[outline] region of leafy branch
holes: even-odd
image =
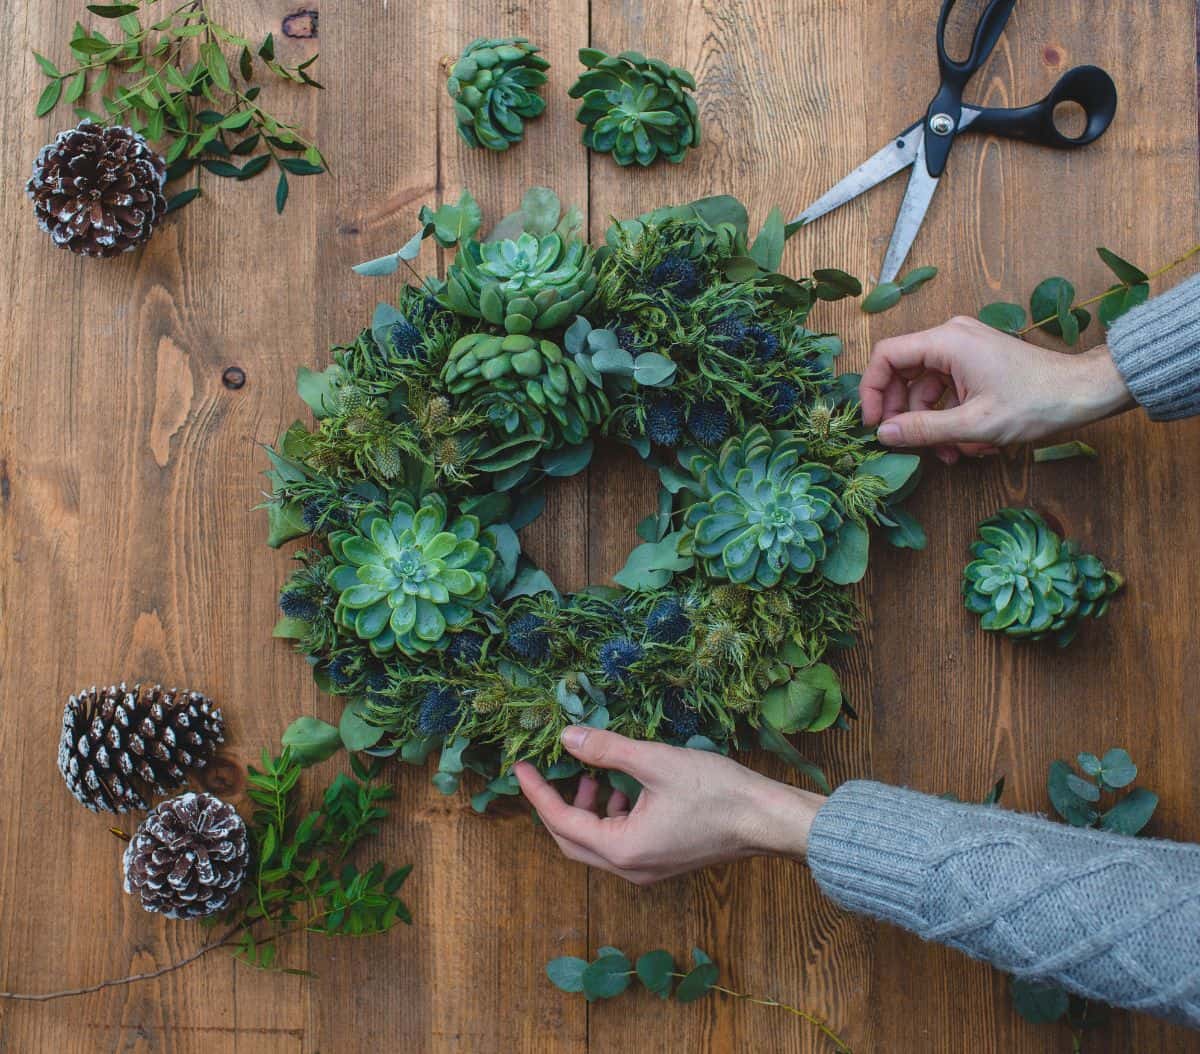
[[[620,949],[609,946],[599,948],[597,959],[590,961],[577,957],[561,957],[550,960],[545,969],[551,982],[563,992],[582,993],[589,1002],[615,997],[625,991],[636,977],[646,989],[665,1000],[673,996],[680,1003],[692,1003],[713,991],[760,1006],[781,1009],[807,1022],[817,1029],[832,1043],[837,1054],[851,1054],[850,1048],[831,1027],[810,1011],[773,999],[743,993],[717,983],[720,970],[707,954],[699,948],[692,948],[692,968],[686,972],[680,971],[670,953],[660,948],[646,952],[633,963]]]
[[[154,143],[164,143],[169,183],[200,168],[216,176],[243,181],[263,173],[272,163],[280,170],[275,199],[277,211],[282,212],[289,194],[288,175],[305,176],[328,171],[328,163],[317,146],[294,125],[263,109],[257,102],[261,86],[253,83],[257,66],[292,84],[322,88],[309,72],[317,54],[294,66],[278,61],[272,33],[257,46],[212,19],[203,0],[188,0],[144,27],[140,17],[159,0],[126,3],[87,5],[90,12],[117,25],[119,37],[75,24],[68,46],[74,62],[63,70],[48,58],[34,51],[35,60],[49,79],[36,104],[36,115],[47,116],[62,102],[73,105],[75,116],[99,124],[124,123]],[[182,207],[200,194],[198,185],[175,194],[168,202],[168,211]]]

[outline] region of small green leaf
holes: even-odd
[[[574,993],[583,992],[583,974],[588,965],[587,960],[576,957],[559,957],[549,961],[546,966],[546,974],[550,981],[557,987],[564,992]]]
[[[377,744],[384,734],[384,730],[376,725],[369,724],[365,719],[367,709],[365,700],[357,699],[349,703],[343,711],[339,724],[339,733],[342,744],[348,751],[353,752],[365,750]]]
[[[1069,775],[1079,780],[1064,761],[1056,760],[1050,765],[1047,782],[1047,790],[1053,807],[1064,820],[1074,826],[1081,827],[1090,827],[1098,819],[1098,813],[1073,790],[1068,780]]]
[[[1107,751],[1103,756],[1100,762],[1101,766],[1100,777],[1105,786],[1111,789],[1119,789],[1129,785],[1137,777],[1137,768],[1130,756],[1126,751],[1120,748],[1114,748]]]
[[[639,979],[647,989],[665,999],[669,997],[673,982],[672,975],[676,970],[673,958],[667,951],[659,949],[647,952],[639,957],[636,964],[636,972]]]
[[[184,207],[201,194],[199,188],[190,188],[176,194],[169,199],[167,205],[165,212],[170,213]]]
[[[901,290],[902,294],[907,295],[915,291],[937,275],[938,269],[933,266],[923,266],[913,270],[898,279],[897,283]]]
[[[324,760],[336,753],[341,748],[341,740],[338,728],[324,721],[310,716],[302,716],[294,721],[284,732],[282,738],[282,746],[290,748],[300,764],[306,767]]]
[[[983,307],[979,312],[978,316],[979,320],[992,327],[1005,333],[1014,334],[1018,333],[1026,325],[1026,313],[1020,305],[1009,302],[994,302]]]
[[[1083,457],[1094,459],[1098,457],[1097,451],[1087,444],[1080,441],[1071,441],[1071,442],[1040,448],[1034,450],[1034,463],[1044,463]]]
[[[87,4],[87,10],[100,17],[108,19],[117,19],[136,12],[140,9],[137,4],[127,3],[125,4]]]
[[[900,300],[903,294],[899,285],[894,282],[886,282],[877,286],[861,300],[861,308],[863,312],[873,314],[888,310],[896,305]]]
[[[256,157],[252,158],[243,165],[238,177],[239,180],[244,181],[253,177],[261,173],[270,164],[271,158],[269,154],[263,154]]]
[[[1010,988],[1014,1009],[1027,1021],[1037,1024],[1050,1023],[1058,1020],[1066,1014],[1068,1009],[1068,994],[1055,986],[1012,978]]]
[[[1118,285],[1111,288],[1101,300],[1098,309],[1098,316],[1102,325],[1109,326],[1124,314],[1147,301],[1149,297],[1150,288],[1148,283],[1141,283],[1132,286]]]
[[[1102,764],[1100,760],[1096,755],[1089,753],[1080,753],[1077,757],[1077,761],[1081,769],[1088,775],[1094,777],[1099,775],[1102,768]]]
[[[201,56],[214,82],[221,90],[231,91],[231,81],[227,62],[219,44],[211,42],[201,45]]]
[[[813,294],[819,299],[829,302],[836,301],[849,296],[859,296],[862,292],[862,284],[857,278],[840,269],[822,268],[813,271],[812,276],[817,283]]]
[[[320,174],[326,170],[320,165],[314,164],[301,158],[279,158],[279,165],[289,173],[302,176]]]
[[[241,175],[241,171],[237,166],[227,162],[218,160],[205,159],[201,163],[204,168],[214,175],[224,178],[239,178]]]
[[[767,272],[777,272],[782,262],[786,225],[781,210],[776,207],[772,209],[749,251],[749,256]]]
[[[37,117],[45,116],[56,106],[63,92],[63,80],[55,79],[47,83],[38,100],[35,112]]]
[[[50,60],[36,51],[32,51],[36,62],[45,74],[50,77],[61,77],[62,75],[55,64]]]
[[[276,190],[275,201],[277,214],[281,214],[284,210],[288,196],[288,183],[286,173],[281,171]]]
[[[582,988],[589,1001],[604,998],[611,998],[623,992],[629,985],[633,972],[632,964],[626,956],[612,949],[601,949],[602,954],[585,968],[581,976]]]
[[[675,993],[676,1000],[681,1003],[689,1003],[697,1000],[707,995],[719,977],[719,970],[715,963],[709,961],[700,962],[690,970],[680,982]]]
[[[1144,788],[1136,788],[1124,797],[1100,818],[1100,828],[1121,834],[1135,835],[1141,831],[1152,817],[1159,800],[1156,794]]]
[[[1101,259],[1123,284],[1131,286],[1147,282],[1149,277],[1146,272],[1122,258],[1107,248],[1099,247],[1097,252]]]
[[[869,532],[863,525],[848,519],[843,523],[826,556],[819,565],[821,572],[827,580],[836,584],[845,585],[856,583],[862,579],[867,570],[869,550]]]
[[[272,61],[275,57],[275,53],[274,42],[272,33],[268,33],[258,50],[258,56],[267,61]]]

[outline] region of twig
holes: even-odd
[[[140,981],[155,979],[187,966],[209,952],[227,944],[232,936],[242,928],[241,924],[233,927],[217,940],[203,946],[195,952],[182,959],[157,969],[153,971],[105,980],[89,986],[42,993],[24,993],[0,992],[0,999],[41,1002],[93,993],[111,987],[121,986]]]

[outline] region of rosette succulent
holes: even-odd
[[[754,426],[744,436],[731,439],[716,453],[692,453],[681,459],[694,480],[698,498],[685,512],[684,526],[690,533],[691,547],[709,576],[756,588],[768,588],[781,583],[792,584],[816,570],[843,521],[837,496],[827,485],[832,473],[822,465],[803,462],[804,444],[790,437],[777,441],[763,426]]]
[[[372,652],[381,656],[397,650],[412,656],[427,651],[440,643],[448,628],[460,627],[487,597],[487,575],[495,562],[496,552],[481,536],[479,519],[465,514],[451,521],[445,499],[433,493],[418,503],[401,497],[385,512],[372,509],[361,515],[354,529],[332,533],[329,546],[338,563],[329,578],[338,595],[336,616],[339,623],[368,643]]]
[[[569,95],[582,101],[576,120],[585,126],[582,139],[586,147],[601,153],[610,153],[618,165],[650,165],[661,156],[674,163],[681,162],[688,149],[700,145],[699,110],[691,93],[697,87],[691,73],[629,50],[613,57],[600,50],[585,48],[579,52],[580,61],[587,67],[570,90]]]
[[[461,315],[483,319],[516,335],[562,326],[592,298],[597,284],[592,251],[582,239],[551,232],[540,236],[524,231],[514,239],[485,242],[469,241],[462,245],[447,274],[446,285],[440,297],[442,304]]]
[[[505,436],[526,436],[544,440],[547,447],[581,444],[608,412],[608,403],[603,389],[592,384],[580,368],[554,342],[520,334],[507,335],[471,334],[454,343],[441,376],[450,394],[460,399],[465,407],[483,413],[496,431]]]
[[[541,116],[546,103],[537,90],[546,82],[549,63],[537,53],[541,50],[523,38],[491,39],[480,38],[467,45],[452,69],[447,84],[448,92],[453,100],[458,132],[469,145],[501,151],[522,140],[525,120]]]
[[[981,617],[982,628],[1017,638],[1038,640],[1054,634],[1060,647],[1071,643],[1084,617],[1100,617],[1124,581],[1118,573],[1107,570],[1096,557],[1081,553],[1076,542],[1063,539],[1032,509],[1004,509],[979,525],[979,539],[969,548],[974,559],[964,570],[963,592],[966,609]]]

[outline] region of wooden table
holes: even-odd
[[[348,265],[395,248],[411,231],[417,206],[472,189],[493,219],[517,204],[524,187],[545,183],[584,208],[595,238],[613,217],[721,191],[742,197],[758,222],[774,203],[793,213],[918,113],[933,90],[935,0],[668,0],[331,4],[320,16],[319,41],[279,40],[289,60],[320,44],[323,93],[266,89],[315,128],[336,175],[297,182],[285,217],[273,215],[270,185],[206,183],[206,193],[138,254],[109,263],[72,259],[37,232],[21,189],[36,150],[65,120],[32,118],[37,72],[29,48],[60,57],[77,6],[4,0],[4,257],[0,491],[3,718],[0,722],[0,989],[49,990],[153,968],[198,948],[202,930],[144,914],[120,892],[120,843],[68,796],[53,765],[62,702],[72,689],[129,677],[198,686],[223,703],[233,734],[217,782],[240,796],[239,769],[301,712],[335,716],[296,656],[269,636],[288,555],[264,547],[259,448],[303,411],[292,384],[297,365],[323,366],[328,344],[352,336],[394,286],[353,276]],[[1070,1048],[1065,1028],[1028,1026],[1010,1010],[1006,979],[986,966],[844,913],[822,899],[803,866],[759,860],[640,890],[566,862],[522,813],[481,820],[463,797],[441,798],[421,772],[393,769],[398,805],[381,838],[387,859],[413,862],[414,927],[363,943],[296,940],[285,954],[317,979],[254,973],[219,953],[163,979],[51,1004],[0,1004],[0,1051],[169,1052],[827,1051],[813,1029],[779,1012],[718,998],[683,1008],[640,994],[591,1008],[546,983],[544,961],[614,943],[630,951],[702,945],[721,962],[729,985],[806,1006],[830,1020],[857,1052],[1051,1052]],[[1125,745],[1162,798],[1153,835],[1200,839],[1194,796],[1200,737],[1196,714],[1200,424],[1151,425],[1138,412],[1082,433],[1101,459],[1034,467],[1027,450],[948,471],[932,463],[914,506],[930,535],[926,553],[880,552],[861,596],[868,617],[844,671],[860,722],[805,744],[837,782],[862,776],[978,798],[1004,773],[1008,807],[1045,811],[1048,761]],[[1116,123],[1097,145],[1071,155],[982,138],[961,142],[912,260],[941,267],[937,280],[888,314],[866,317],[852,303],[819,309],[818,323],[845,335],[848,368],[862,367],[872,342],[999,299],[1023,299],[1040,278],[1062,272],[1090,292],[1108,281],[1092,247],[1102,243],[1151,268],[1197,241],[1196,7],[1190,0],[1094,4],[1085,0],[1023,0],[973,95],[992,105],[1030,102],[1070,65],[1092,61],[1113,71],[1122,95]],[[961,612],[957,580],[974,523],[1007,503],[1040,505],[1128,575],[1128,594],[1065,655],[987,638]],[[697,72],[706,144],[682,166],[628,172],[580,148],[567,89],[578,69],[574,51],[586,43],[658,55]],[[563,586],[603,580],[618,567],[653,499],[653,480],[626,455],[610,449],[586,476],[559,484],[526,541]],[[467,150],[455,135],[439,61],[477,35],[523,34],[542,44],[552,63],[548,113],[507,156]],[[837,265],[864,276],[879,267],[903,179],[793,239],[787,270]],[[1196,1035],[1121,1013],[1087,1051],[1200,1051]],[[275,0],[211,0],[229,23],[260,37],[297,8]],[[240,391],[221,385],[230,364],[247,372]],[[774,761],[753,753],[750,763],[788,779]]]

